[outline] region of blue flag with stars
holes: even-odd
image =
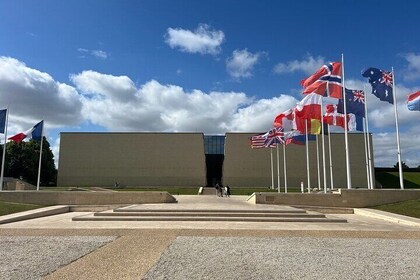
[[[365,98],[363,90],[353,90],[345,88],[346,106],[346,112],[347,114],[352,113],[357,116],[364,117],[365,117]],[[340,99],[337,105],[337,112],[340,113],[344,114],[344,103],[343,99]]]
[[[393,73],[370,67],[362,72],[362,76],[367,78],[372,87],[372,93],[380,99],[380,100],[389,102],[389,103],[393,104]]]

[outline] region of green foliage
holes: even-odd
[[[403,170],[405,169],[409,169],[409,167],[405,162],[401,161],[402,168]],[[395,169],[399,169],[399,162],[397,162],[394,166]]]
[[[43,206],[36,205],[30,204],[24,204],[16,203],[4,202],[0,201],[0,216],[5,215],[16,213],[29,210],[35,209],[43,207]]]
[[[383,188],[391,188],[400,189],[399,174],[398,172],[377,172],[375,175],[376,181],[377,181],[381,184]],[[409,189],[415,189],[420,188],[420,172],[405,172],[404,174],[403,172],[404,180],[404,188]]]
[[[29,142],[23,142],[17,143],[12,141],[7,143],[7,147],[5,163],[5,176],[8,177],[20,178],[21,177],[26,181],[32,184],[36,184],[38,175],[39,155],[41,141],[30,140]],[[46,138],[44,137],[43,141],[41,173],[40,184],[45,185],[55,184],[57,171],[56,171],[54,163],[54,157],[50,147],[50,145]],[[1,146],[0,152],[2,153],[3,146]]]
[[[402,215],[411,216],[411,217],[420,218],[420,199],[416,199],[418,200],[413,200],[405,201],[397,203],[383,205],[372,207],[374,209],[385,211]]]

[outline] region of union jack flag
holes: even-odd
[[[315,93],[319,94],[323,96],[327,96],[335,98],[342,98],[342,92],[341,63],[337,62],[332,62],[322,66],[319,70],[309,77],[301,81],[301,84],[304,88],[303,94]]]
[[[389,102],[389,103],[393,104],[393,73],[370,67],[362,72],[362,76],[367,78],[372,87],[372,93],[380,99],[380,100]]]
[[[251,137],[251,148],[274,148],[279,144],[284,144],[284,135],[283,128],[277,127],[279,128],[274,128],[265,133],[259,134]]]

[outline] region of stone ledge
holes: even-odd
[[[0,216],[0,224],[4,224],[14,222],[37,218],[54,215],[61,214],[69,212],[69,206],[65,206],[59,205],[61,206],[53,206],[35,209],[17,213],[7,215],[3,216]]]
[[[401,224],[412,226],[420,227],[420,219],[392,213],[387,212],[374,209],[360,208],[361,209],[355,208],[354,210],[354,214],[375,218]]]

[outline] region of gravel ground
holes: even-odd
[[[322,238],[295,237],[267,238],[243,237],[194,237],[182,236],[177,238],[163,254],[159,260],[145,276],[144,279],[170,279],[174,280],[195,279],[338,279],[420,279],[420,244],[419,240],[390,239]]]
[[[57,236],[41,237],[37,236],[33,237],[25,237],[1,236],[0,241],[0,279],[39,279],[43,276],[47,275],[59,268],[70,263],[79,258],[116,239],[116,237],[110,236],[71,236],[67,237],[61,236]]]

